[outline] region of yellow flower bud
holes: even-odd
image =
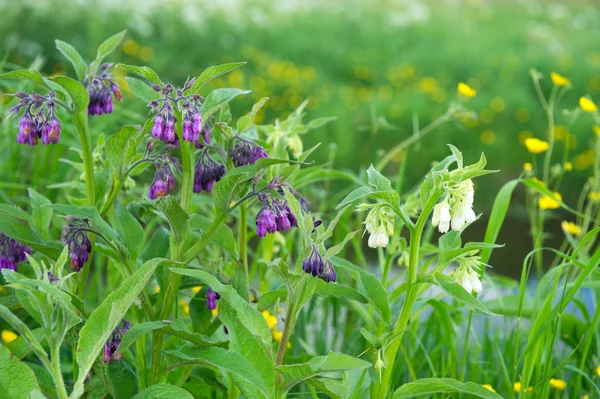
[[[523,165],[523,170],[526,171],[531,171],[533,169],[533,165],[529,162],[525,162]]]
[[[581,108],[584,112],[591,113],[595,112],[597,111],[597,107],[595,103],[590,99],[587,97],[582,96],[579,100],[579,104]]]
[[[191,289],[194,294],[198,294],[201,291],[202,287],[200,286],[195,286],[191,288]]]
[[[2,331],[0,334],[2,341],[7,344],[13,341],[18,338],[18,336],[15,332],[8,330],[2,330]]]
[[[541,153],[545,151],[549,148],[549,144],[545,141],[535,138],[529,138],[525,139],[524,143],[527,149],[530,153],[536,154]]]
[[[564,232],[574,236],[580,236],[582,232],[581,227],[576,224],[572,222],[564,221],[561,222],[561,227]]]
[[[489,384],[483,384],[482,386],[492,392],[496,392],[494,388]]]
[[[475,90],[465,83],[463,82],[459,82],[457,88],[459,94],[465,97],[470,98],[475,97],[477,93],[476,90]]]
[[[573,168],[573,164],[570,162],[565,162],[565,164],[563,166],[564,170],[567,171],[571,171]]]
[[[555,192],[553,194],[554,199],[548,196],[544,196],[539,199],[538,204],[541,209],[556,209],[560,207],[560,201],[562,201],[562,197],[559,193]]]
[[[550,379],[550,381],[549,382],[551,387],[558,390],[562,390],[566,389],[568,383],[563,380],[559,379]]]
[[[570,83],[569,79],[555,72],[552,72],[550,76],[552,81],[554,85],[559,86],[566,86],[570,84]]]

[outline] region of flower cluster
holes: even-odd
[[[105,363],[110,363],[111,359],[116,361],[120,361],[122,357],[122,353],[117,354],[118,347],[122,340],[123,335],[130,329],[131,323],[123,319],[122,320],[122,327],[118,325],[112,333],[110,337],[104,345],[103,359]]]
[[[236,136],[237,142],[235,146],[231,149],[230,154],[232,158],[235,165],[239,167],[244,165],[253,164],[259,159],[264,158],[268,158],[269,156],[264,149],[264,148],[252,141],[244,138],[240,136]]]
[[[366,229],[365,231],[370,234],[368,242],[369,247],[374,248],[387,246],[389,242],[389,237],[393,236],[394,228],[394,216],[391,210],[388,206],[362,204],[357,207],[359,211],[370,209],[364,222]]]
[[[195,193],[200,193],[203,191],[210,193],[215,183],[219,181],[224,175],[226,171],[224,165],[214,161],[205,149],[200,156],[195,166],[194,177],[194,185],[193,189]]]
[[[446,188],[446,196],[443,201],[435,205],[432,220],[432,225],[439,228],[440,233],[445,233],[449,231],[450,227],[454,230],[458,231],[466,224],[472,223],[477,219],[472,207],[474,199],[474,191],[472,179],[468,179]]]
[[[290,208],[287,202],[282,201],[265,194],[259,194],[259,199],[263,202],[263,206],[256,216],[257,233],[259,237],[265,237],[267,233],[274,233],[277,231],[286,231],[293,227],[297,227],[298,225],[297,219]]]
[[[31,248],[20,243],[0,232],[0,269],[7,269],[15,271],[17,270],[17,265],[26,260],[26,254],[31,254]]]
[[[82,219],[69,216],[67,219],[67,224],[63,230],[62,237],[63,242],[67,245],[70,253],[72,271],[73,270],[77,272],[81,270],[89,258],[89,254],[92,250],[92,246],[91,242],[84,232],[90,230],[89,220],[85,219]]]
[[[330,260],[324,260],[320,254],[317,247],[313,244],[311,252],[309,256],[303,260],[302,267],[303,271],[314,276],[319,278],[328,283],[331,282],[335,282],[337,279],[337,274]]]
[[[217,300],[219,300],[221,296],[220,295],[220,294],[216,292],[209,287],[206,292],[207,308],[212,311],[213,311],[218,308],[217,307]]]
[[[459,267],[452,272],[450,276],[469,293],[473,292],[478,293],[482,291],[482,284],[476,269],[480,266],[480,257],[475,255],[478,251],[471,251],[464,256],[458,259]]]
[[[61,131],[61,124],[56,115],[56,104],[54,100],[55,93],[50,91],[46,97],[34,92],[31,95],[21,92],[14,95],[21,99],[17,105],[12,108],[11,112],[17,114],[24,108],[24,112],[19,122],[18,126],[17,143],[24,144],[32,146],[37,145],[40,137],[44,145],[55,144],[59,142]]]
[[[112,75],[107,71],[111,68],[112,64],[104,63],[98,70],[95,75],[90,80],[86,79],[84,83],[87,88],[90,100],[88,107],[88,115],[94,115],[111,114],[113,111],[113,104],[112,99],[113,95],[118,101],[122,101],[122,95],[118,84],[114,82]]]
[[[166,162],[161,164],[157,164],[156,171],[153,181],[150,186],[149,194],[149,198],[153,200],[159,197],[164,196],[174,190],[175,182],[175,177],[168,163]]]

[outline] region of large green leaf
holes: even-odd
[[[136,142],[134,139],[135,134],[139,131],[140,127],[138,126],[124,126],[108,138],[105,145],[105,153],[109,166],[112,175],[114,180],[122,181],[125,173],[132,159],[136,153]]]
[[[496,315],[496,314],[487,309],[482,303],[450,277],[440,272],[434,274],[435,283],[447,293],[455,299],[467,305],[468,305],[481,312],[490,315]]]
[[[242,187],[242,183],[249,180],[251,177],[249,173],[237,173],[235,174],[227,174],[218,182],[213,186],[213,197],[217,211],[224,212],[228,209],[232,201],[236,199]]]
[[[56,259],[60,255],[61,249],[57,247],[54,247],[42,240],[35,232],[30,225],[28,220],[15,216],[4,211],[4,208],[0,208],[0,231],[14,239],[30,247],[35,250],[40,252],[53,259]],[[28,219],[31,218],[27,215]]]
[[[155,384],[143,390],[133,397],[133,399],[159,399],[157,398],[166,399],[193,399],[193,396],[189,392],[182,388],[173,385],[165,384]]]
[[[35,230],[42,238],[47,239],[49,238],[50,224],[53,212],[52,209],[43,206],[51,203],[51,201],[47,198],[30,187],[28,190],[32,212],[31,221]]]
[[[87,70],[87,65],[80,54],[73,46],[68,43],[59,40],[55,40],[56,48],[70,61],[74,68],[79,81],[83,81],[85,79]]]
[[[130,90],[133,94],[144,102],[148,103],[161,97],[161,94],[152,89],[148,84],[139,79],[128,76],[125,79]]]
[[[206,118],[219,110],[222,106],[226,104],[233,99],[238,96],[247,94],[251,92],[250,90],[245,90],[234,88],[223,88],[219,89],[216,89],[210,92],[206,97],[200,109],[200,111],[205,119]]]
[[[118,67],[123,69],[130,73],[137,75],[143,78],[152,83],[157,84],[160,86],[162,85],[162,82],[156,73],[150,68],[145,66],[141,67],[132,65],[118,64]]]
[[[43,86],[47,86],[41,74],[37,70],[29,69],[25,69],[23,70],[16,70],[0,74],[0,79],[19,79],[28,80]]]
[[[246,62],[237,62],[231,63],[207,67],[196,80],[190,90],[193,93],[197,93],[203,85],[211,80],[230,72],[235,69],[241,66],[246,64]]]
[[[39,388],[37,380],[32,370],[17,358],[12,356],[11,352],[5,346],[0,346],[0,397],[14,399],[28,399],[32,391]]]
[[[376,190],[381,191],[386,191],[393,190],[390,181],[385,177],[371,165],[367,171],[368,183],[373,186]]]
[[[71,78],[63,76],[57,76],[49,79],[61,86],[69,96],[72,103],[73,109],[78,117],[82,120],[86,117],[88,105],[90,100],[87,91],[83,85],[77,81]]]
[[[77,363],[79,367],[79,377],[75,384],[72,397],[77,398],[83,394],[83,384],[87,375],[106,342],[116,327],[121,321],[129,308],[137,298],[153,274],[158,265],[165,260],[160,258],[155,258],[147,262],[138,269],[115,290],[107,296],[105,300],[93,311],[80,332],[80,336],[77,346]]]
[[[129,251],[134,259],[135,259],[141,245],[144,239],[144,231],[139,221],[117,200],[115,203],[115,209],[114,226],[118,233],[123,239]]]
[[[98,47],[96,59],[94,62],[95,65],[98,66],[102,63],[103,59],[114,51],[119,45],[128,31],[126,29],[112,36],[107,39]]]
[[[151,204],[157,208],[167,220],[175,236],[178,241],[182,240],[187,230],[189,216],[174,197],[168,194],[167,196],[161,197],[155,200],[148,200]]]
[[[489,390],[482,386],[469,381],[465,383],[449,378],[424,378],[403,385],[394,392],[393,399],[401,399],[417,397],[422,398],[426,396],[438,393],[442,393],[446,395],[454,393],[462,393],[485,399],[502,399],[502,396]]]
[[[264,105],[268,99],[268,97],[262,97],[258,102],[254,104],[250,112],[239,118],[237,122],[237,133],[241,133],[249,129],[253,126],[255,116],[258,112]]]

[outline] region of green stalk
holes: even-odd
[[[406,297],[398,320],[394,328],[392,335],[394,339],[388,346],[384,353],[386,366],[377,392],[376,399],[385,399],[386,397],[395,360],[400,347],[403,335],[408,325],[413,306],[418,296],[418,288],[416,285],[420,248],[423,231],[426,223],[432,211],[440,196],[440,192],[436,191],[431,196],[420,214],[414,229],[411,230],[410,237],[410,248],[408,272],[408,284]]]
[[[60,354],[59,356],[60,348],[60,344],[56,345],[52,345],[51,352],[52,369],[51,370],[56,387],[59,399],[67,399],[68,397],[61,370],[60,365]]]
[[[239,249],[239,260],[243,268],[243,270],[245,289],[247,294],[246,298],[250,298],[250,290],[249,273],[248,266],[247,243],[247,205],[244,203],[240,205],[239,212],[239,239],[238,243]]]

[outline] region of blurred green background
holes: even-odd
[[[463,103],[476,116],[451,122],[427,136],[409,155],[408,187],[417,184],[432,163],[448,154],[447,143],[453,143],[463,151],[467,162],[474,162],[484,150],[490,167],[501,172],[478,180],[476,211],[486,214],[500,186],[521,173],[523,162],[531,160],[522,143],[525,137],[547,137],[545,119],[528,71],[533,67],[548,77],[553,70],[569,78],[574,88],[565,96],[562,107],[575,110],[579,96],[587,94],[600,103],[600,10],[597,1],[512,1],[459,0],[437,1],[399,0],[341,1],[193,1],[189,0],[147,1],[0,0],[0,51],[4,60],[4,69],[39,61],[45,74],[74,73],[54,46],[54,38],[68,41],[90,61],[99,42],[126,27],[130,31],[120,50],[111,57],[111,61],[150,66],[165,80],[181,85],[188,76],[198,75],[207,65],[246,60],[248,65],[216,81],[211,88],[228,86],[252,89],[252,94],[232,103],[235,116],[265,95],[271,99],[256,120],[265,123],[284,117],[307,98],[309,117],[337,116],[337,120],[307,136],[306,148],[322,141],[316,156],[317,163],[333,158],[336,166],[357,171],[376,161],[383,152],[411,135],[414,115],[423,127],[446,111],[451,101],[457,101],[456,84],[462,80],[477,90],[477,96]],[[39,175],[56,184],[56,176],[64,176],[58,159],[68,154],[68,147],[24,149],[16,146],[13,120],[2,125],[2,161],[0,172],[5,188]],[[559,113],[554,134],[558,141],[557,161],[567,145],[574,168],[560,189],[567,203],[574,203],[595,157],[590,145],[593,134],[591,119],[582,117],[569,126],[566,117]],[[93,128],[109,134],[122,124],[142,122],[146,105],[126,92],[124,102],[116,106],[116,118],[95,122]],[[505,240],[528,240],[521,189],[509,214],[515,224]],[[18,184],[15,191],[2,192],[5,201],[20,193]],[[399,159],[385,171],[391,175],[397,172]],[[549,94],[551,83],[549,78],[543,79],[543,89]],[[557,228],[560,218],[552,222]]]

